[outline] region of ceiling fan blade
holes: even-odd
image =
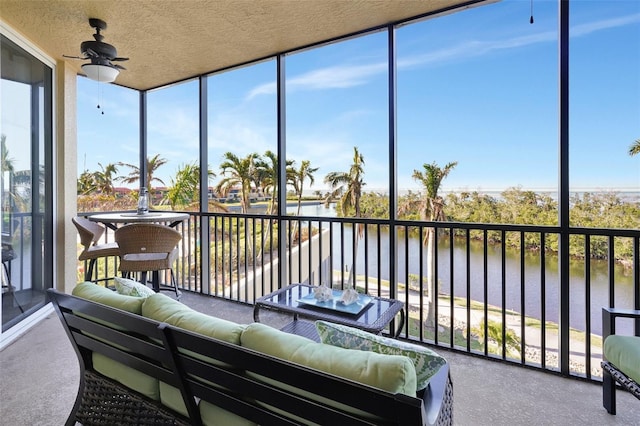
[[[66,58],[77,59],[85,60],[90,58],[84,57],[75,56],[65,55],[63,54],[62,56]]]
[[[121,70],[126,70],[126,68],[120,65],[116,64],[112,64],[113,67]]]
[[[100,55],[96,52],[90,48],[86,48],[83,53],[84,53],[87,55],[87,59],[90,58],[98,58]]]
[[[129,60],[129,58],[119,57],[114,57],[116,58],[112,58],[111,61],[125,61]]]

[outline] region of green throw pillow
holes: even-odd
[[[356,349],[364,351],[371,351],[382,354],[407,356],[414,364],[417,377],[417,392],[427,387],[430,379],[447,361],[433,351],[425,347],[369,333],[355,328],[318,320],[315,324],[322,343],[349,349]]]
[[[124,295],[132,296],[137,297],[141,297],[146,298],[156,293],[153,290],[145,285],[136,281],[121,277],[115,277],[115,285],[117,293]]]

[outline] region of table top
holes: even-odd
[[[138,214],[134,212],[106,213],[101,213],[88,216],[88,219],[95,222],[108,223],[143,223],[166,222],[172,222],[170,223],[180,222],[188,219],[190,215],[188,213],[170,212],[154,212],[156,211],[143,214]]]
[[[395,317],[404,308],[404,302],[397,300],[371,296],[371,301],[367,307],[357,314],[350,314],[314,306],[300,301],[306,296],[313,293],[314,286],[303,284],[293,284],[256,300],[254,311],[254,317],[256,317],[260,309],[268,309],[280,312],[290,313],[302,317],[310,318],[315,320],[319,319],[354,327],[377,334],[381,332]]]

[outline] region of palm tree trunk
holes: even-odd
[[[347,287],[355,289],[356,287],[356,275],[355,267],[357,260],[359,242],[360,236],[363,232],[364,224],[354,224],[353,228],[353,232],[355,232],[355,235],[353,251],[353,255],[352,260],[353,258],[352,266],[348,278]]]
[[[437,290],[436,286],[437,282],[435,274],[435,257],[436,243],[435,245],[436,228],[427,228],[426,240],[427,244],[426,256],[428,300],[428,307],[426,323],[427,327],[435,327],[435,303],[437,303]]]
[[[262,239],[259,251],[256,256],[256,263],[260,261],[263,255],[271,231],[273,220],[269,219],[266,227],[262,227]],[[271,200],[268,205],[267,211],[267,215],[274,215],[276,211],[277,204],[274,200],[275,195],[273,195]]]
[[[245,242],[245,247],[249,257],[253,258],[253,248],[252,235],[251,231],[252,227],[249,224],[249,220],[248,216],[245,216],[244,220]],[[250,189],[246,189],[243,185],[243,190],[241,200],[241,207],[244,215],[248,214],[248,211],[250,207],[250,203],[249,194]],[[251,220],[251,224],[255,224],[255,222]],[[240,222],[238,219],[238,226],[240,226]],[[245,263],[247,260],[245,258]]]

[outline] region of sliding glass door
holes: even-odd
[[[2,241],[1,301],[2,333],[14,326],[46,303],[46,289],[52,286],[53,278],[52,183],[52,69],[6,36],[0,35],[1,60],[0,75],[0,132],[2,161],[0,179],[2,211],[0,225]]]

